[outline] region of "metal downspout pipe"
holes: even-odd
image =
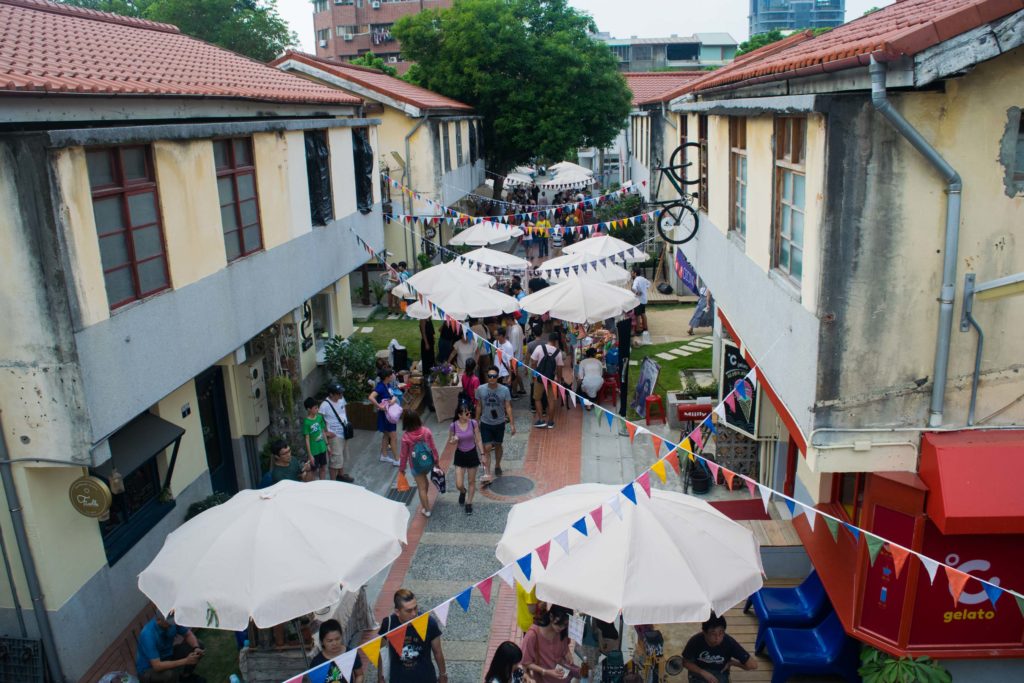
[[[872,58],[869,67],[872,103],[876,110],[939,172],[946,184],[947,203],[941,289],[939,295],[939,316],[933,374],[933,382],[929,414],[929,427],[942,427],[953,319],[953,310],[961,205],[962,180],[959,174],[919,132],[893,106],[886,94],[886,66]]]
[[[40,635],[51,680],[62,683],[66,680],[58,657],[56,644],[47,612],[41,587],[25,526],[23,511],[12,473],[12,467],[6,442],[6,435],[2,428],[2,415],[0,415],[0,476],[10,516],[20,560],[25,577],[35,618]]]
[[[411,188],[415,187],[412,176],[412,171],[411,148],[410,141],[412,136],[418,131],[420,127],[427,123],[430,117],[430,113],[426,113],[423,117],[404,137],[405,159],[406,166],[405,181],[406,186]],[[412,245],[412,255],[414,272],[418,267],[418,249],[417,240],[415,234],[415,227],[413,227],[413,234],[411,235]],[[413,214],[415,210],[414,203],[414,199],[410,197],[410,205],[409,214]],[[403,190],[403,206],[405,203],[405,199],[406,195]]]

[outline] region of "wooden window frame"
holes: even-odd
[[[745,240],[746,232],[748,175],[749,171],[746,140],[747,134],[747,117],[731,117],[729,121],[730,167],[730,208],[729,229]],[[743,168],[743,172],[741,177],[740,170],[741,163]],[[742,209],[740,205],[741,194],[743,201]]]
[[[105,185],[93,185],[90,178],[91,197],[94,204],[98,200],[119,197],[122,227],[116,230],[100,232],[102,226],[96,225],[97,240],[123,233],[128,255],[127,263],[110,268],[101,267],[105,280],[107,274],[126,268],[130,269],[134,296],[115,302],[108,300],[110,311],[141,300],[171,288],[171,284],[163,222],[151,144],[87,148],[87,154],[104,153],[109,154],[109,161],[114,183]],[[138,225],[132,225],[129,206],[129,196],[152,193],[154,206],[155,222]],[[156,226],[160,240],[160,253],[141,260],[137,259],[135,251],[134,231]],[[166,284],[150,290],[142,290],[138,266],[157,259],[161,260]],[[128,180],[125,175],[123,157],[124,150],[144,149],[145,178]]]
[[[700,174],[698,188],[699,188],[698,207],[706,213],[709,211],[708,204],[708,150],[709,116],[701,113],[698,117],[698,133],[699,155],[698,166]]]
[[[806,141],[807,119],[803,117],[777,117],[775,121],[775,165],[772,242],[772,266],[790,280],[798,285],[802,282],[803,268],[805,264],[803,235],[798,244],[793,239],[792,232],[793,220],[790,221],[790,235],[783,235],[783,213],[787,210],[806,218]],[[784,197],[785,178],[787,174],[804,178],[804,206],[798,206]],[[799,250],[801,257],[801,267],[799,275],[793,276],[793,249]],[[782,266],[781,257],[784,249],[788,249],[788,266]],[[806,234],[806,220],[803,220],[803,230]]]
[[[451,158],[451,152],[450,148],[451,144],[450,135],[450,122],[442,122],[441,139],[442,150],[443,172],[446,173],[452,171]]]
[[[464,163],[463,146],[463,140],[461,122],[455,122],[455,141],[456,153],[455,158],[457,167],[461,167]]]
[[[835,506],[851,524],[859,525],[861,514],[863,510],[864,494],[866,482],[866,473],[860,472],[851,472],[847,473],[834,473],[832,480],[832,486],[831,499]],[[842,486],[845,477],[854,477],[854,487],[852,505],[852,515],[842,498]]]
[[[236,229],[229,231],[223,231],[226,249],[228,234],[235,233],[238,240],[239,254],[233,258],[228,258],[228,262],[232,262],[263,250],[262,220],[259,199],[253,142],[251,137],[216,138],[212,144],[226,143],[229,165],[220,167],[216,166],[216,154],[214,155],[220,205],[222,212],[229,204],[233,204],[236,222]],[[252,177],[253,197],[244,202],[252,201],[256,208],[256,222],[248,225],[243,224],[241,207],[243,200],[239,200],[239,177],[247,175]],[[235,151],[235,144],[238,140],[247,143],[251,163],[247,165],[239,165]],[[230,178],[235,199],[225,203],[219,192],[219,182],[220,178]],[[256,247],[249,248],[245,241],[244,230],[255,225],[258,229],[259,238]]]

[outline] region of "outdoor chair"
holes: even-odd
[[[798,628],[776,627],[768,628],[764,637],[764,646],[774,665],[771,683],[785,683],[790,677],[798,675],[837,675],[852,683],[861,681],[857,672],[859,644],[847,636],[836,613],[832,612],[815,628]]]
[[[758,630],[755,642],[755,651],[760,651],[764,644],[763,640],[766,629],[772,627],[809,627],[816,626],[831,608],[827,595],[816,572],[812,571],[808,577],[798,586],[790,588],[763,588],[749,597],[744,608],[745,614],[753,607],[758,620]]]

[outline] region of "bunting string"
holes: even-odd
[[[724,420],[726,398],[745,399],[748,391],[756,391],[760,363],[755,362],[745,377],[736,382],[724,399],[679,443],[673,443],[652,433],[642,425],[623,418],[569,389],[563,393],[578,407],[593,406],[596,419],[604,418],[610,429],[617,419],[622,422],[632,441],[639,434],[649,435],[655,452],[655,462],[606,501],[533,550],[411,620],[375,637],[332,660],[288,679],[285,683],[300,683],[307,677],[313,683],[323,683],[332,663],[337,665],[345,679],[350,681],[355,659],[361,650],[374,665],[378,665],[384,643],[401,650],[407,628],[411,626],[424,638],[431,614],[444,626],[453,600],[466,612],[470,609],[474,589],[488,604],[491,599],[494,579],[499,578],[510,587],[519,582],[517,572],[528,584],[560,558],[551,556],[552,541],[563,550],[563,557],[571,553],[570,531],[574,531],[577,545],[595,533],[601,533],[610,520],[621,519],[622,497],[634,506],[651,495],[651,473],[665,481],[666,464],[682,477],[684,463],[680,456],[707,467],[716,475],[721,471],[728,481],[742,480],[752,496],[759,495],[767,511],[772,495],[782,500],[792,515],[804,513],[813,532],[818,516],[824,520],[833,538],[837,541],[840,529],[845,529],[858,544],[863,537],[872,565],[883,547],[892,555],[897,574],[906,570],[906,562],[912,555],[922,564],[933,584],[939,567],[943,567],[956,605],[968,581],[980,582],[993,607],[1004,593],[1011,593],[1024,617],[1024,595],[967,573],[838,518],[732,470],[703,456],[704,428],[712,439],[717,433],[714,417]],[[464,337],[496,352],[497,348],[493,343],[474,334],[468,325],[455,320],[430,303],[446,322],[462,332]],[[534,369],[511,358],[510,371],[521,365],[536,378],[544,382],[550,381]],[[356,239],[370,256],[379,259],[380,255],[357,234]],[[762,358],[762,362],[781,339],[781,334]],[[605,505],[615,513],[614,518],[604,516]],[[533,563],[534,554],[541,565],[540,571]],[[645,496],[637,495],[638,488]]]

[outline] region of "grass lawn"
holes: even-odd
[[[216,629],[196,629],[196,635],[205,647],[205,654],[196,668],[196,673],[206,679],[208,683],[227,683],[232,673],[239,673],[238,662],[238,652],[234,632]]]
[[[635,395],[636,382],[643,359],[649,357],[660,366],[659,378],[656,387],[657,393],[661,395],[664,407],[668,409],[667,393],[681,389],[679,374],[682,370],[697,368],[710,368],[712,363],[712,350],[709,348],[685,357],[676,357],[673,361],[668,361],[655,357],[656,354],[666,352],[684,344],[677,341],[663,344],[636,347],[632,349],[630,360],[637,361],[638,365],[630,367],[630,385],[628,389],[628,403],[631,404]],[[629,408],[628,417],[633,418],[639,417],[633,409]]]
[[[386,320],[386,313],[377,313],[381,317],[357,323],[356,335],[371,339],[377,351],[386,349],[391,339],[395,339],[408,349],[408,357],[410,364],[420,359],[420,341],[419,320]],[[373,332],[365,334],[359,331],[364,327],[373,327]],[[435,330],[435,341],[439,334],[439,322],[434,320]]]

